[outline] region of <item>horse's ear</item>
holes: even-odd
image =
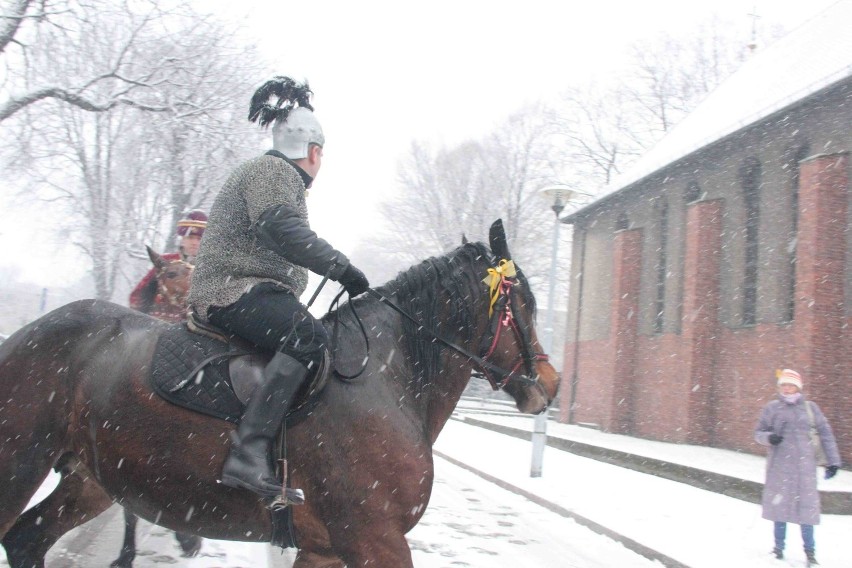
[[[501,219],[497,219],[490,227],[489,236],[489,243],[492,251],[498,260],[503,259],[510,260],[511,256],[509,252],[505,231]]]
[[[465,245],[469,243],[469,241],[464,233],[462,235],[462,245]]]
[[[160,254],[159,254],[152,249],[146,245],[146,248],[149,258],[156,268],[162,268],[165,264]]]

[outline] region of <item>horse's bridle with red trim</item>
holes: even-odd
[[[538,377],[535,368],[536,361],[549,361],[548,354],[535,352],[527,329],[516,321],[513,309],[513,299],[517,294],[514,289],[517,284],[517,277],[500,274],[498,286],[497,297],[492,306],[492,311],[489,325],[490,337],[483,340],[481,352],[485,353],[478,358],[487,365],[477,365],[481,370],[481,375],[488,380],[494,390],[502,389],[511,381],[518,381],[530,384],[537,383]],[[507,329],[513,332],[517,341],[521,348],[516,362],[511,369],[507,370],[489,363],[488,359],[494,355],[503,333]],[[517,375],[517,371],[523,364],[526,375]],[[495,375],[501,375],[501,380],[495,379]]]

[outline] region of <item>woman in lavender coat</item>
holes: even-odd
[[[817,485],[815,453],[809,435],[811,421],[807,406],[811,407],[811,414],[829,465],[825,469],[825,478],[829,479],[835,475],[841,463],[835,438],[825,417],[816,404],[806,400],[802,393],[802,378],[796,371],[785,369],[778,376],[778,397],[764,407],[755,432],[755,441],[769,447],[766,472],[766,479],[762,498],[763,518],[774,522],[775,547],[772,552],[779,559],[783,558],[787,522],[795,523],[800,525],[808,566],[817,564],[815,556],[814,527],[820,521],[820,502]]]

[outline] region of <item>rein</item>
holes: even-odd
[[[535,361],[545,361],[549,359],[545,353],[533,353],[529,336],[524,326],[519,326],[512,315],[510,304],[513,282],[504,267],[504,262],[496,269],[489,269],[489,276],[492,280],[489,307],[491,318],[489,325],[493,338],[485,355],[481,357],[449,340],[418,320],[402,308],[373,288],[369,288],[366,292],[417,326],[418,330],[426,332],[439,342],[468,359],[483,372],[473,375],[486,378],[494,390],[502,389],[512,380],[531,385],[540,385],[534,369]],[[500,338],[502,327],[509,327],[516,333],[522,348],[521,359],[510,371],[490,362],[486,359],[493,355]],[[369,357],[369,340],[362,322],[355,309],[354,304],[350,301],[349,305],[361,331],[366,346],[367,356],[358,372],[353,375],[346,375],[335,369],[334,371],[341,379],[350,380],[356,378],[365,371]],[[337,345],[338,318],[336,318],[332,337],[332,345]],[[330,309],[337,304],[344,291],[341,291],[331,303]],[[526,367],[527,375],[516,375],[522,364]],[[494,378],[495,375],[501,377],[499,381]],[[511,265],[512,276],[515,268]],[[493,284],[495,277],[499,283]]]
[[[497,390],[497,384],[501,387],[505,385],[517,369],[520,364],[511,370],[507,370],[491,363],[484,358],[476,355],[442,336],[420,322],[389,299],[384,296],[374,289],[369,289],[368,292],[383,303],[416,325],[435,339],[449,348],[464,356],[484,371],[487,377],[489,372],[505,377],[501,384],[492,381],[492,386]],[[522,376],[514,379],[531,385],[537,383],[537,378],[531,378],[528,376]],[[493,349],[485,356],[486,358],[493,353]]]

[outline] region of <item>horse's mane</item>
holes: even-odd
[[[488,247],[482,243],[466,243],[448,254],[427,259],[398,274],[396,278],[378,288],[379,292],[392,299],[401,308],[429,329],[450,340],[463,342],[472,338],[478,310],[487,310],[487,287],[481,282],[487,275],[487,268],[495,265],[495,259]],[[445,346],[427,333],[423,333],[420,326],[403,317],[403,347],[413,364],[416,375],[415,381],[421,388],[428,377],[432,377],[441,371],[441,354]],[[520,286],[519,291],[531,314],[535,314],[535,301],[523,274],[519,269],[518,274]],[[369,297],[356,301],[356,306],[376,301]],[[384,306],[377,309],[391,309]]]

